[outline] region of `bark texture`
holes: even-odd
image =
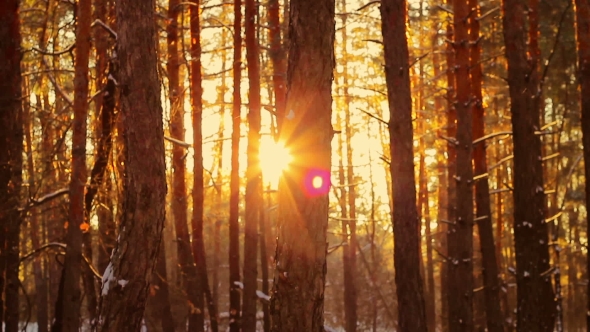
[[[331,123],[331,91],[334,63],[334,51],[335,25],[334,20],[335,0],[295,0],[290,2],[289,37],[291,45],[289,51],[287,99],[285,113],[282,121],[280,136],[291,153],[294,160],[288,171],[284,173],[279,185],[279,201],[276,260],[271,305],[271,331],[289,332],[302,331],[317,332],[324,331],[323,317],[326,264],[328,212],[328,195],[330,176],[331,141],[333,134]],[[309,188],[314,177],[320,189]]]
[[[535,48],[527,54],[527,46],[535,43],[537,31],[528,31],[527,24],[534,27],[534,20],[527,22],[526,17],[527,12],[537,12],[539,7],[525,8],[523,1],[513,0],[502,0],[505,49],[508,66],[508,77],[514,150],[514,242],[515,246],[517,294],[517,323],[518,331],[536,332],[541,331],[553,331],[553,319],[555,315],[555,305],[549,270],[548,238],[545,212],[541,144],[540,137],[534,133],[540,129],[540,117],[539,102],[541,94],[537,67],[539,63]],[[530,37],[527,42],[527,30]]]
[[[382,32],[384,44],[385,69],[390,117],[389,125],[390,145],[390,155],[396,157],[391,160],[390,171],[392,182],[393,205],[392,220],[394,232],[394,245],[395,275],[398,303],[399,330],[406,332],[427,332],[427,326],[422,277],[420,273],[420,225],[417,209],[414,164],[411,91],[410,87],[408,46],[406,37],[407,5],[406,0],[383,0],[381,4]]]
[[[125,147],[124,154],[125,176],[124,175],[123,204],[118,242],[110,262],[103,275],[102,292],[98,331],[139,331],[146,302],[150,279],[157,258],[165,217],[165,208],[166,186],[162,115],[160,95],[160,84],[157,72],[155,1],[133,0],[125,0],[116,2],[116,8],[118,27],[118,40],[117,51],[120,67],[119,76],[122,123]]]

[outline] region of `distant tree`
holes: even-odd
[[[578,53],[578,78],[580,86],[582,121],[583,145],[586,199],[586,206],[590,208],[590,2],[586,0],[575,0],[576,24],[577,49]],[[587,311],[590,312],[590,282],[587,286],[588,303],[587,304]],[[590,255],[587,255],[587,260],[586,265],[587,271],[590,271]],[[587,329],[590,330],[590,315],[586,315],[586,319]],[[587,227],[590,232],[590,222]],[[586,220],[590,220],[589,216]]]
[[[92,0],[82,0],[77,4],[76,23],[76,35],[74,91],[72,134],[72,145],[69,218],[66,239],[67,246],[63,269],[62,308],[63,319],[62,332],[79,332],[81,300],[80,280],[81,274],[83,236],[82,231],[83,224],[88,223],[85,218],[84,199],[87,178],[86,155],[86,146],[89,84],[88,75],[89,56],[91,45],[91,33],[90,29],[92,8]]]
[[[22,215],[19,210],[22,181],[23,155],[23,137],[21,81],[21,44],[19,8],[19,1],[14,0],[0,2],[0,69],[0,129],[0,174],[0,324],[5,324],[5,332],[18,332],[19,314],[19,251],[20,227],[22,220]]]
[[[333,135],[331,123],[331,92],[334,62],[334,48],[335,28],[334,24],[335,0],[294,0],[290,2],[289,31],[290,42],[288,66],[286,106],[280,129],[280,136],[294,159],[288,171],[284,173],[279,185],[276,262],[271,302],[271,331],[290,332],[300,331],[317,332],[324,331],[324,300],[326,268],[328,212],[328,196],[330,185],[331,163],[331,142]]]
[[[392,217],[394,236],[394,248],[395,276],[398,304],[399,329],[402,331],[427,332],[426,312],[421,272],[420,223],[417,210],[413,143],[412,106],[409,71],[409,54],[406,34],[407,12],[407,2],[403,0],[382,0],[381,5],[381,18],[385,64],[385,73],[390,119],[388,123],[391,161],[390,168],[393,198]]]
[[[541,92],[538,69],[540,62],[538,51],[534,46],[537,42],[537,25],[538,6],[527,7],[521,0],[502,0],[505,52],[508,65],[508,78],[514,151],[514,244],[516,263],[517,303],[517,329],[522,332],[553,331],[553,319],[555,315],[554,297],[549,270],[548,236],[545,218],[545,199],[542,160],[541,141],[537,133],[540,129],[540,106]],[[527,13],[535,13],[530,20],[527,28]]]
[[[117,54],[120,66],[119,75],[121,112],[125,146],[124,155],[125,175],[123,181],[123,209],[121,217],[118,241],[110,262],[103,275],[102,294],[98,326],[98,331],[139,331],[147,298],[149,283],[158,253],[165,217],[165,208],[166,186],[162,114],[160,95],[160,84],[157,71],[155,8],[155,1],[133,0],[123,0],[116,3],[118,30]]]

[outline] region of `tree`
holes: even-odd
[[[245,203],[244,272],[244,287],[242,309],[242,332],[256,332],[257,293],[257,263],[258,222],[261,216],[262,200],[262,182],[259,158],[261,118],[260,109],[260,55],[257,34],[257,27],[258,7],[254,0],[245,0],[245,32],[249,87],[248,102],[249,111],[248,116],[248,123],[249,127],[248,136]]]
[[[230,332],[240,332],[240,290],[238,283],[242,280],[240,276],[239,233],[239,188],[240,184],[239,171],[239,152],[241,113],[241,95],[240,91],[241,81],[242,50],[241,23],[241,0],[234,0],[234,24],[233,47],[234,47],[233,78],[232,130],[231,141],[232,146],[231,159],[230,190],[229,225],[229,295],[230,299],[229,310]]]
[[[534,48],[527,53],[528,45],[535,43],[537,31],[529,31],[526,27],[526,12],[537,12],[539,7],[525,8],[523,1],[513,0],[502,0],[505,52],[508,65],[508,78],[514,150],[514,244],[516,263],[517,301],[517,326],[519,331],[535,332],[540,331],[552,331],[555,312],[554,299],[549,270],[548,236],[545,218],[545,200],[540,137],[536,133],[539,129],[541,88],[539,84],[538,68],[540,60]],[[535,26],[533,19],[528,28],[533,30]],[[527,31],[530,38],[527,42]]]
[[[395,277],[398,301],[399,327],[401,331],[423,332],[427,331],[427,326],[422,277],[420,271],[420,223],[417,210],[414,164],[411,91],[410,86],[408,45],[406,36],[407,4],[406,0],[383,0],[380,8],[384,50],[385,72],[390,119],[388,123],[391,161],[390,168],[393,198],[392,219],[394,234],[394,245]]]
[[[484,289],[487,327],[490,332],[498,332],[503,331],[503,318],[500,303],[500,283],[497,258],[495,248],[492,223],[492,214],[489,189],[488,172],[486,157],[486,141],[473,145],[473,161],[475,186],[476,220],[478,228],[482,259],[482,272],[484,280]],[[481,65],[481,47],[479,41],[479,8],[477,0],[469,0],[469,6],[472,11],[469,21],[469,31],[472,44],[470,51],[470,64],[471,90],[473,98],[471,105],[471,110],[473,118],[473,139],[480,139],[485,136],[484,125],[484,113],[482,87],[483,75]]]
[[[0,324],[5,324],[5,331],[14,332],[18,331],[19,313],[18,291],[19,287],[19,240],[22,215],[19,210],[20,204],[20,194],[22,183],[23,153],[23,134],[21,88],[21,46],[19,8],[19,0],[10,0],[0,3],[0,20],[4,23],[0,24],[0,74],[2,78],[0,82],[0,143],[0,287],[0,295],[4,294],[5,302],[0,299]]]
[[[586,207],[590,207],[590,111],[590,2],[586,0],[575,0],[577,49],[578,53],[578,77],[580,86],[582,121],[584,163],[585,179]],[[588,297],[587,308],[590,312],[590,283],[588,283],[587,290]],[[586,315],[586,319],[587,329],[590,330],[590,315]],[[587,271],[590,271],[590,255],[587,255],[587,264],[586,262]],[[588,223],[588,230],[590,230],[590,223]]]
[[[451,221],[448,233],[448,268],[449,316],[449,331],[473,331],[473,309],[472,305],[473,295],[473,228],[472,165],[472,114],[470,106],[471,93],[470,76],[468,22],[469,10],[466,1],[453,0],[453,15],[455,59],[455,72],[457,128],[454,144],[451,148],[455,150],[456,156],[456,167],[449,172],[454,172],[454,179],[456,190],[456,218]]]
[[[117,54],[119,59],[120,69],[119,83],[121,88],[120,102],[125,145],[124,154],[125,175],[124,179],[123,204],[118,241],[110,262],[103,276],[102,293],[98,326],[98,331],[139,331],[147,298],[149,283],[158,253],[165,217],[165,207],[166,187],[162,111],[160,96],[160,85],[157,73],[155,1],[131,0],[123,0],[116,3],[118,30]]]
[[[88,78],[88,68],[91,43],[91,33],[90,29],[92,0],[83,0],[78,3],[76,17],[77,21],[76,36],[74,89],[74,101],[73,106],[74,118],[72,126],[72,148],[70,190],[70,206],[66,240],[67,247],[63,271],[63,293],[62,297],[63,315],[62,332],[75,332],[79,330],[80,319],[81,295],[80,284],[82,257],[82,226],[86,223],[85,216],[84,201],[85,187],[87,179],[86,160],[86,145],[89,83]]]
[[[304,331],[315,332],[324,331],[323,311],[326,269],[328,210],[328,194],[330,186],[331,144],[333,133],[331,122],[331,91],[334,63],[334,30],[335,0],[293,0],[290,4],[289,34],[290,38],[287,84],[287,100],[279,135],[292,155],[293,161],[288,171],[284,173],[279,184],[279,207],[277,225],[277,237],[276,262],[274,270],[274,281],[271,300],[271,331],[279,332]]]

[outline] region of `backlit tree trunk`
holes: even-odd
[[[324,331],[324,299],[326,268],[328,214],[328,196],[330,185],[331,159],[331,141],[333,134],[331,123],[331,91],[334,63],[334,41],[335,35],[334,18],[335,0],[292,0],[290,4],[289,34],[291,46],[289,56],[287,98],[285,111],[279,135],[293,156],[293,161],[288,171],[284,173],[279,185],[279,201],[276,260],[271,305],[271,332],[294,332],[298,331],[317,332]]]
[[[0,300],[0,324],[5,323],[5,332],[14,332],[18,331],[19,309],[18,295],[19,285],[18,273],[19,269],[19,237],[22,214],[18,209],[20,202],[19,197],[22,185],[23,149],[23,132],[21,96],[21,45],[19,11],[19,0],[8,0],[0,3],[0,68],[0,129],[0,173],[0,295],[4,292],[4,301]]]
[[[240,92],[242,56],[241,47],[242,42],[241,31],[241,0],[234,0],[234,28],[233,45],[234,49],[233,80],[232,132],[231,141],[232,146],[231,161],[230,188],[229,228],[229,322],[230,332],[240,332],[240,319],[241,291],[238,285],[241,279],[240,275],[239,215],[239,200],[240,196],[239,191],[240,182],[239,171],[239,152],[241,113],[241,94]]]
[[[88,69],[91,40],[90,26],[91,22],[91,0],[82,0],[78,3],[76,18],[77,23],[75,57],[74,98],[73,110],[74,116],[72,127],[72,146],[70,192],[70,203],[69,218],[66,239],[67,246],[63,271],[64,284],[62,301],[63,309],[63,332],[78,332],[80,319],[81,295],[80,285],[82,254],[82,236],[81,225],[85,223],[84,196],[87,177],[86,162],[86,144],[88,105]]]
[[[120,66],[119,75],[121,111],[124,140],[125,144],[124,155],[125,175],[124,179],[123,202],[118,242],[109,264],[104,272],[98,330],[104,332],[139,331],[147,298],[149,283],[158,253],[165,217],[165,206],[166,188],[162,112],[160,96],[160,84],[157,73],[155,2],[142,0],[123,0],[116,3],[118,30],[117,54]]]
[[[389,126],[391,163],[390,168],[392,182],[393,208],[392,218],[394,233],[394,247],[395,275],[398,303],[399,330],[405,332],[426,332],[427,328],[422,276],[420,274],[420,225],[417,211],[414,166],[412,115],[412,105],[409,72],[409,55],[406,34],[407,12],[407,2],[403,0],[382,0],[381,7],[382,31],[384,47],[385,69],[390,117]]]
[[[259,48],[256,28],[258,12],[258,7],[254,0],[245,0],[245,33],[249,88],[248,97],[248,105],[249,109],[248,118],[249,129],[248,134],[245,203],[245,212],[244,263],[243,271],[244,279],[244,285],[242,309],[242,332],[254,332],[256,328],[257,297],[256,293],[257,285],[257,256],[258,226],[262,204],[261,188],[261,177],[259,161],[261,117],[260,110],[260,79]]]
[[[517,323],[518,331],[526,332],[553,331],[553,318],[555,314],[555,305],[549,270],[548,238],[545,212],[541,146],[540,138],[535,132],[540,130],[539,115],[539,102],[541,94],[537,69],[539,62],[534,50],[527,55],[527,43],[533,42],[536,37],[527,42],[527,29],[526,12],[537,12],[539,7],[527,8],[520,0],[502,0],[505,49],[508,66],[508,77],[514,150],[514,235],[516,266],[517,300]],[[536,35],[536,31],[528,34]]]

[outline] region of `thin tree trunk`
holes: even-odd
[[[294,159],[289,171],[284,173],[279,185],[279,207],[278,216],[276,262],[271,302],[272,332],[290,332],[300,331],[315,332],[324,331],[324,297],[326,270],[328,212],[328,195],[330,187],[330,169],[332,129],[331,124],[331,91],[334,62],[334,43],[335,33],[334,20],[335,0],[292,0],[289,24],[290,47],[288,70],[288,95],[285,109],[289,111],[282,120],[280,136],[291,153]]]
[[[210,317],[211,329],[217,332],[217,314],[211,296],[208,279],[203,231],[204,185],[203,168],[202,131],[202,96],[203,92],[201,67],[200,14],[201,5],[199,1],[195,6],[190,6],[191,57],[191,98],[194,154],[193,185],[192,197],[193,201],[192,218],[191,222],[192,228],[192,250],[197,270],[196,286],[196,296],[193,304],[196,317],[195,322],[196,332],[204,331],[204,314],[205,294],[207,298],[207,304]]]
[[[254,0],[245,0],[245,34],[249,89],[248,98],[249,111],[248,116],[249,129],[248,133],[247,162],[246,175],[244,241],[244,264],[243,268],[244,280],[242,311],[242,332],[254,332],[256,328],[257,296],[257,255],[258,227],[262,200],[261,193],[262,188],[259,157],[261,120],[260,107],[260,80],[259,47],[256,35],[256,28],[258,12],[258,8]]]
[[[424,235],[426,244],[426,283],[427,287],[425,301],[428,327],[428,331],[433,332],[436,330],[435,318],[436,314],[435,309],[436,306],[434,285],[434,267],[432,253],[432,240],[431,227],[428,186],[428,176],[425,165],[425,156],[423,152],[420,155],[419,178],[420,181],[419,186],[420,190],[419,197],[422,204],[419,205],[421,214],[424,219],[425,233]],[[421,141],[421,149],[425,149],[425,143]]]
[[[166,264],[166,247],[163,241],[160,244],[158,257],[154,271],[151,278],[150,291],[151,298],[148,301],[148,306],[152,306],[152,315],[160,326],[156,326],[156,330],[159,330],[163,332],[175,332],[175,323],[172,316],[169,289],[169,279],[167,275]]]
[[[139,331],[147,298],[150,277],[155,266],[165,219],[166,186],[162,114],[159,79],[157,73],[155,2],[142,0],[123,0],[116,3],[118,31],[117,53],[120,65],[121,111],[125,145],[124,156],[125,174],[124,178],[123,203],[118,243],[103,277],[102,293],[98,331]]]
[[[231,138],[232,146],[231,163],[230,186],[229,229],[229,291],[230,303],[229,312],[230,332],[239,332],[241,324],[240,317],[241,317],[240,306],[241,291],[238,284],[241,279],[240,273],[239,236],[239,188],[240,184],[239,171],[239,149],[240,135],[241,113],[241,95],[240,91],[241,81],[241,67],[242,63],[241,54],[242,41],[241,32],[241,0],[234,0],[234,31],[233,42],[234,52],[233,75],[233,97],[232,120],[232,134]]]
[[[356,282],[357,268],[356,258],[357,250],[356,225],[356,194],[352,153],[353,149],[351,142],[353,133],[353,125],[351,121],[351,115],[350,98],[348,89],[349,85],[348,80],[348,66],[344,65],[342,76],[343,83],[342,90],[344,98],[345,120],[345,128],[347,152],[347,167],[346,172],[349,210],[348,215],[349,220],[347,220],[349,237],[347,246],[342,249],[347,252],[348,260],[345,269],[349,276],[345,283],[344,295],[345,299],[346,327],[346,332],[357,332],[357,326],[358,317],[357,308],[357,280]],[[342,44],[342,57],[346,60],[348,57],[347,46],[348,42],[346,25],[347,27],[347,15],[343,15]],[[342,11],[346,14],[346,0],[342,1]]]
[[[478,228],[482,259],[482,271],[483,277],[487,328],[489,332],[503,332],[503,317],[500,304],[500,281],[493,233],[491,204],[490,200],[487,163],[486,158],[486,142],[482,142],[473,146],[473,154],[474,176],[480,178],[476,180],[475,187],[476,221]],[[473,139],[479,139],[485,135],[484,126],[484,116],[482,89],[482,70],[480,62],[481,49],[479,42],[479,8],[477,0],[469,0],[469,6],[472,11],[469,21],[470,35],[470,40],[474,43],[471,47],[470,54],[471,82],[471,90],[473,98],[470,111],[473,115]]]
[[[277,115],[276,117],[279,129],[283,117],[286,98],[287,84],[286,78],[287,74],[285,66],[285,53],[284,48],[281,42],[281,26],[279,14],[280,8],[279,0],[269,0],[268,5],[269,36],[270,44],[270,56],[273,68],[272,81],[273,79],[273,88],[275,96],[275,110]]]
[[[552,331],[555,314],[555,304],[549,271],[548,237],[545,215],[543,178],[540,137],[535,133],[539,128],[539,103],[541,94],[537,67],[539,63],[535,48],[527,54],[527,44],[531,47],[537,37],[527,39],[526,13],[530,11],[537,14],[538,7],[526,8],[522,2],[517,0],[502,0],[505,49],[508,66],[508,80],[511,105],[514,152],[514,236],[516,263],[517,303],[517,331],[535,332],[540,331]],[[537,36],[533,18],[529,23],[529,35]]]
[[[397,289],[399,327],[401,331],[423,332],[427,331],[427,327],[422,277],[420,273],[420,243],[419,222],[416,201],[416,192],[414,166],[411,90],[409,72],[409,55],[406,34],[407,12],[407,2],[403,0],[383,0],[381,5],[382,30],[384,45],[385,68],[390,116],[389,126],[391,163],[390,172],[392,181],[393,207],[392,219],[394,230],[394,244],[395,278]]]
[[[63,332],[78,332],[80,323],[81,292],[80,287],[83,236],[81,228],[85,222],[84,196],[87,177],[86,162],[86,146],[88,103],[88,70],[91,36],[90,26],[91,22],[91,0],[81,0],[77,6],[77,23],[75,56],[74,103],[73,107],[74,117],[72,128],[72,151],[70,189],[70,206],[66,240],[67,246],[63,271],[64,277],[63,300]]]
[[[269,216],[268,210],[270,207],[270,202],[266,206],[264,203],[264,198],[261,194],[261,202],[259,222],[259,236],[258,240],[260,244],[260,252],[262,287],[262,292],[267,295],[269,294],[269,259],[266,241],[265,241],[268,230],[267,231]],[[263,332],[270,332],[270,306],[267,300],[262,302],[263,312]]]
[[[590,2],[583,0],[575,0],[577,49],[578,53],[578,76],[580,87],[582,122],[584,166],[584,171],[586,175],[585,189],[586,197],[586,206],[590,208]],[[587,311],[590,311],[590,281],[586,288],[587,296]],[[590,276],[590,253],[586,261],[587,276]],[[587,329],[590,330],[590,315],[586,315],[586,321]],[[587,231],[590,232],[590,222],[588,222]],[[589,216],[586,220],[590,220]]]

